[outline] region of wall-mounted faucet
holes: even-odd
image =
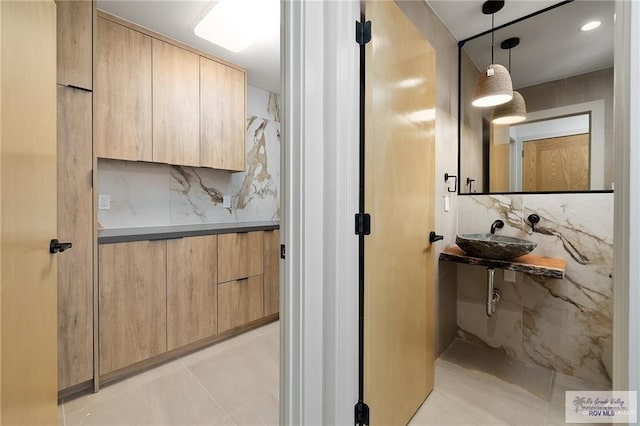
[[[498,219],[499,220],[496,220],[492,223],[490,231],[491,234],[495,234],[495,232],[496,228],[500,229],[504,227],[504,223],[502,220]]]

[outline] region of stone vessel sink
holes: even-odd
[[[456,236],[456,244],[465,252],[471,256],[489,259],[506,260],[512,259],[529,253],[536,248],[537,244],[523,239],[492,234],[464,234]]]

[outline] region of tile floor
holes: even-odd
[[[58,425],[277,425],[279,412],[278,364],[279,348],[279,323],[275,322],[105,387],[98,394],[89,394],[65,401],[59,406]],[[410,422],[411,426],[430,425],[564,425],[564,390],[598,389],[582,381],[539,367],[529,366],[508,357],[498,350],[479,347],[457,339],[436,363],[434,390]]]
[[[279,416],[279,322],[274,322],[199,351],[179,358],[137,375],[104,387],[97,394],[87,394],[73,399],[65,400],[59,405],[58,424],[66,426],[77,425],[277,425]]]

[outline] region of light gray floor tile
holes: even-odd
[[[215,425],[234,424],[224,411],[186,369],[149,381],[141,386],[124,391],[111,398],[92,405],[66,417],[66,425]]]
[[[71,399],[65,399],[64,404],[65,416],[69,415],[106,400],[110,399],[119,394],[126,391],[140,386],[148,382],[172,373],[182,370],[186,368],[180,360],[174,358],[174,360],[119,381],[101,387],[100,391],[96,393],[87,393]]]
[[[188,365],[189,370],[194,374],[212,396],[218,401],[225,411],[230,412],[234,410],[244,403],[260,395],[264,389],[270,389],[278,385],[279,373],[279,362],[278,355],[273,350],[273,344],[266,339],[259,338],[250,340],[195,363]]]
[[[243,404],[230,413],[230,417],[239,425],[272,426],[279,425],[279,390],[275,388],[267,392],[262,393],[255,398]]]

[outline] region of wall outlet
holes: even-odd
[[[108,194],[99,194],[98,205],[98,209],[101,210],[109,210],[110,208],[110,195]]]
[[[226,208],[231,208],[231,204],[232,198],[230,195],[223,195],[223,207]]]
[[[508,270],[504,270],[504,281],[506,282],[510,282],[515,283],[516,281],[516,271]]]

